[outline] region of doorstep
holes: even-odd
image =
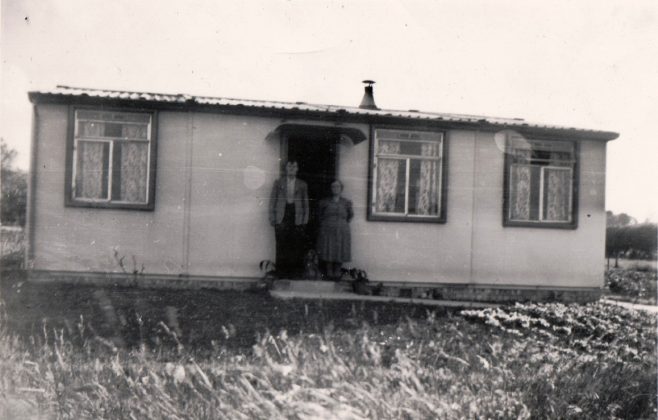
[[[343,281],[338,282],[332,281],[310,280],[294,280],[282,279],[273,281],[272,288],[273,291],[291,292],[314,293],[328,293],[351,292],[352,290],[351,282]]]

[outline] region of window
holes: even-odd
[[[119,208],[152,209],[154,196],[154,166],[155,146],[153,120],[154,112],[121,112],[98,110],[76,109],[74,113],[72,155],[69,166],[70,172],[67,195],[68,205]]]
[[[443,160],[444,150],[443,133],[428,131],[414,131],[398,129],[374,129],[372,155],[372,164],[370,176],[370,187],[369,220],[382,220],[432,222],[444,222],[444,193],[443,189],[444,167]]]
[[[516,226],[575,227],[575,178],[576,162],[575,143],[566,141],[550,141],[528,140],[521,137],[510,137],[507,142],[505,197],[505,226]]]

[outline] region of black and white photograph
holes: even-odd
[[[0,419],[658,419],[657,325],[658,155],[658,4],[654,1],[559,1],[299,0],[192,1],[2,0],[0,11],[1,254],[0,259]]]

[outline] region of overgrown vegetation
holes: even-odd
[[[27,198],[27,173],[14,167],[14,161],[17,154],[16,150],[10,149],[2,138],[0,142],[0,178],[1,182],[0,217],[0,221],[2,225],[25,226]]]
[[[11,286],[4,284],[3,295],[8,300],[0,326],[0,417],[5,418],[405,418],[656,418],[656,317],[600,303],[589,305],[520,305],[497,309],[429,312],[419,306],[306,301],[281,302],[262,294],[208,291],[178,291],[29,285],[18,275]]]
[[[24,230],[19,227],[10,227],[2,226],[0,229],[0,257],[5,264],[11,262],[15,265],[16,262],[21,262],[23,258],[25,240],[24,242]]]

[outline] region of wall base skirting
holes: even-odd
[[[74,284],[96,286],[104,286],[148,288],[200,289],[237,290],[246,290],[254,287],[259,283],[259,278],[237,277],[225,277],[155,274],[106,273],[97,272],[58,271],[42,270],[28,270],[28,281],[36,283],[53,283]]]
[[[542,302],[585,303],[598,300],[602,294],[602,288],[553,287],[513,286],[458,284],[431,284],[420,286],[394,286],[383,284],[380,293],[381,296],[404,297],[418,299],[427,299],[461,301],[509,303],[518,302]]]
[[[564,287],[508,285],[442,284],[435,283],[371,282],[361,291],[364,295],[397,298],[410,298],[416,301],[421,300],[487,302],[506,303],[531,301],[536,302],[576,302],[583,303],[598,300],[602,294],[602,289],[593,287]],[[53,283],[74,284],[106,287],[111,286],[146,288],[241,290],[253,289],[259,286],[260,279],[251,277],[200,276],[184,275],[111,273],[91,272],[34,270],[28,270],[28,281],[36,283]],[[317,287],[318,283],[330,283],[326,282],[295,280],[278,280],[277,284],[287,284],[289,288],[303,291],[308,287]],[[342,294],[351,288],[351,283],[341,282],[335,286]]]

